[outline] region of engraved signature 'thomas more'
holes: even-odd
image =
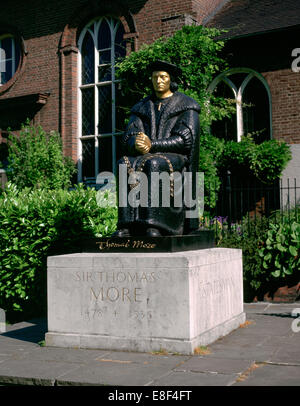
[[[109,239],[105,241],[99,241],[95,243],[99,246],[100,251],[101,250],[105,250],[115,248],[132,248],[137,249],[141,248],[146,249],[154,249],[156,246],[156,244],[143,241],[144,240],[134,240],[132,241],[130,240],[118,242]]]

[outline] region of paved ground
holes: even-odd
[[[174,354],[159,354],[77,349],[68,349],[44,347],[39,344],[44,339],[44,335],[47,330],[46,320],[36,320],[7,326],[7,332],[0,334],[0,385],[16,384],[21,385],[44,385],[49,386],[74,385],[153,386],[174,386],[178,387],[191,386],[300,386],[300,330],[296,325],[296,318],[291,315],[292,311],[300,308],[300,301],[293,304],[275,304],[261,303],[245,304],[246,323],[228,335],[203,349],[203,353],[190,356]]]

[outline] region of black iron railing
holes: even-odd
[[[267,184],[253,179],[242,179],[227,174],[218,189],[211,183],[208,192],[208,201],[210,201],[210,195],[216,194],[216,203],[213,208],[206,206],[204,215],[200,221],[201,227],[215,229],[217,234],[221,228],[230,232],[239,230],[245,227],[249,221],[257,221],[263,218],[272,220],[272,222],[282,222],[283,218],[287,221],[300,220],[300,182],[298,184],[296,179],[279,179],[271,184]]]

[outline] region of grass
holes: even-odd
[[[239,325],[241,326],[238,327],[242,328],[246,328],[250,325],[254,323],[254,321],[251,321],[247,320],[243,323]]]
[[[263,363],[257,363],[253,362],[249,368],[245,371],[237,378],[236,382],[242,382],[246,380],[254,370],[264,365]]]
[[[211,349],[210,351],[209,347],[205,346],[199,346],[194,349],[194,354],[197,355],[206,355],[211,353]]]

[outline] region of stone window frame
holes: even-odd
[[[249,68],[232,68],[225,71],[218,75],[211,83],[208,88],[208,90],[211,94],[213,92],[219,83],[223,81],[233,92],[236,101],[237,139],[236,137],[237,142],[240,142],[243,135],[244,135],[243,114],[243,110],[242,106],[243,100],[243,93],[252,78],[256,78],[261,81],[267,93],[269,104],[269,116],[270,138],[271,139],[273,138],[272,127],[272,101],[271,92],[268,84],[265,78],[259,73],[254,70]],[[243,73],[247,74],[245,78],[239,87],[238,87],[230,80],[230,76],[237,73]]]
[[[80,34],[78,41],[78,99],[78,130],[79,134],[78,153],[78,181],[94,181],[99,173],[99,140],[110,137],[112,141],[112,172],[116,173],[116,139],[124,133],[116,130],[116,107],[114,101],[115,100],[116,88],[118,81],[115,76],[114,56],[113,47],[111,50],[111,79],[104,82],[99,82],[98,73],[99,64],[96,62],[99,57],[99,52],[97,44],[97,40],[101,23],[104,19],[107,21],[111,30],[111,43],[113,44],[114,37],[120,24],[125,28],[121,20],[115,17],[101,16],[90,21],[83,29]],[[111,85],[111,98],[112,102],[111,119],[112,127],[110,132],[102,134],[98,132],[99,119],[98,121],[99,102],[97,89],[106,85]],[[95,79],[94,83],[82,84],[82,48],[84,39],[87,32],[89,32],[92,36],[94,44],[94,69]],[[94,134],[82,134],[82,89],[94,88]],[[95,161],[94,165],[95,169],[94,176],[83,179],[83,164],[82,141],[92,139],[95,143],[95,151],[94,155]],[[94,27],[93,31],[89,28]]]

